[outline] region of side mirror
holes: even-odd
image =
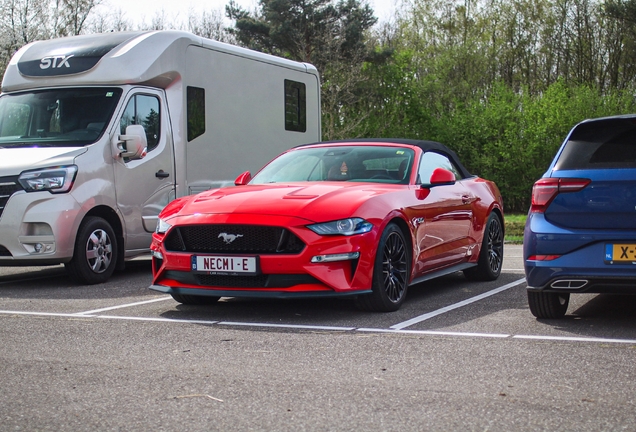
[[[456,180],[455,174],[448,170],[441,168],[436,168],[433,172],[431,176],[429,184],[432,186],[451,185],[455,184]]]
[[[147,153],[147,140],[145,131],[141,125],[129,125],[126,129],[126,135],[119,135],[116,146],[120,158],[127,158],[131,160],[141,159],[145,157]]]
[[[238,176],[235,181],[235,185],[238,186],[247,185],[252,178],[251,174],[248,170]]]

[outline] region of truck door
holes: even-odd
[[[129,95],[119,119],[119,127],[114,130],[111,138],[115,143],[120,135],[125,135],[128,125],[142,125],[145,131],[147,140],[147,153],[142,159],[130,160],[115,155],[114,174],[117,204],[124,221],[124,235],[126,251],[149,248],[152,233],[155,229],[159,212],[174,198],[175,181],[173,143],[167,112],[162,94],[148,89]],[[110,147],[116,152],[116,144]]]

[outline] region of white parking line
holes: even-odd
[[[75,313],[74,315],[93,315],[102,312],[114,310],[124,308],[147,304],[168,300],[173,298],[170,296],[163,297],[150,300],[131,303],[115,306],[98,309],[93,310],[89,311]]]
[[[636,344],[636,340],[584,337],[550,336],[516,335],[489,333],[454,332],[446,331],[414,330],[403,330],[372,328],[365,328],[345,327],[280,324],[216,321],[163,318],[102,315],[88,315],[19,311],[0,310],[0,314],[56,317],[75,318],[138,321],[206,325],[220,325],[254,327],[265,327],[285,329],[297,329],[323,331],[327,330],[332,331],[374,333],[442,336],[461,337],[510,339],[556,341],[569,342],[600,343]]]
[[[319,330],[336,331],[352,331],[357,329],[354,327],[345,327],[323,326],[302,325],[284,324],[253,323],[233,322],[222,321],[217,323],[220,325],[242,326],[263,327],[279,328],[298,329]]]
[[[593,338],[578,337],[544,336],[520,335],[514,335],[513,338],[518,339],[546,340],[566,341],[585,342],[610,343],[621,343],[636,344],[636,340],[624,339]]]
[[[164,318],[142,317],[127,317],[123,316],[101,315],[97,315],[93,318],[107,319],[122,320],[138,321],[159,322],[182,323],[190,324],[209,325],[217,324],[219,321],[197,320],[180,319]]]
[[[478,301],[506,290],[521,284],[525,282],[525,278],[523,278],[503,286],[452,305],[444,307],[432,312],[427,313],[403,322],[391,326],[390,329],[396,330],[400,330],[450,311]]]
[[[481,333],[459,332],[438,331],[424,330],[402,330],[384,329],[362,328],[358,328],[357,331],[364,332],[376,332],[389,333],[412,334],[432,335],[453,336],[473,337],[490,338],[507,338],[512,336],[508,334],[496,334]]]

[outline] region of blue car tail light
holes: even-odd
[[[559,193],[576,192],[585,188],[591,181],[590,179],[566,178],[542,178],[534,184],[532,192],[532,199],[530,212],[535,213],[544,213],[550,204]]]

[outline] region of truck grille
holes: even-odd
[[[279,227],[248,225],[235,225],[226,224],[222,225],[193,225],[177,227],[169,232],[163,243],[168,251],[178,251],[198,253],[254,254],[298,254],[304,249],[305,245],[300,239],[287,229]]]
[[[0,177],[0,217],[4,210],[5,206],[9,199],[14,193],[18,191],[23,190],[17,181],[17,176],[10,177]]]

